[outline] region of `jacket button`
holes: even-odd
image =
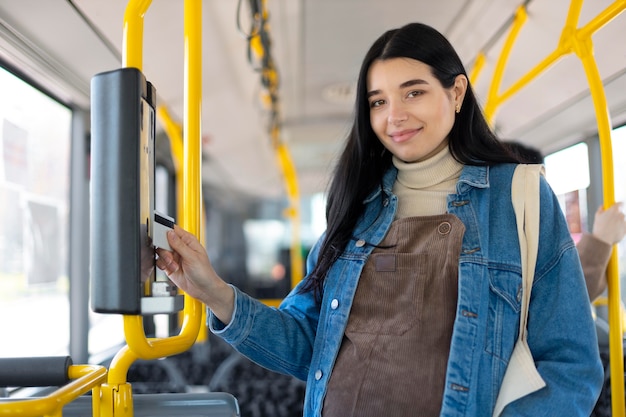
[[[331,302],[331,309],[336,310],[339,305],[339,301],[337,299],[333,299]]]
[[[439,234],[444,235],[450,233],[451,229],[451,224],[448,222],[443,222],[438,226],[438,230]]]
[[[359,248],[364,246],[365,244],[365,240],[361,239],[359,239],[355,244],[356,247],[360,247]]]
[[[322,372],[321,370],[317,370],[314,375],[315,379],[319,381],[322,377]]]

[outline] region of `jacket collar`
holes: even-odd
[[[489,166],[479,166],[465,165],[462,171],[458,182],[457,183],[457,193],[460,194],[468,191],[472,188],[489,188]]]
[[[465,165],[456,186],[458,195],[468,191],[472,188],[489,188],[489,166],[479,166]],[[382,188],[380,187],[374,190],[364,201],[365,205],[378,197],[383,192],[387,195],[392,195],[392,188],[397,176],[397,169],[392,166],[385,173],[382,180]]]

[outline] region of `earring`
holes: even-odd
[[[456,104],[455,111],[457,114],[460,113],[461,106],[460,104]]]

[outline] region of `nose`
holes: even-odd
[[[396,125],[405,121],[408,119],[408,114],[401,103],[395,102],[389,102],[388,122],[389,124]]]

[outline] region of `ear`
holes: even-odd
[[[460,106],[462,105],[467,90],[468,84],[468,79],[464,74],[460,74],[456,76],[452,90],[452,94],[455,105]]]

